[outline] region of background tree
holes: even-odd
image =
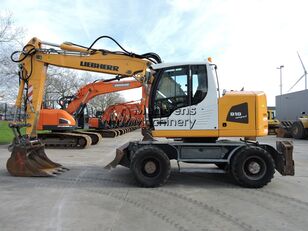
[[[17,50],[21,50],[23,45],[23,36],[26,32],[23,28],[16,26],[13,16],[10,12],[0,12],[0,76],[1,80],[0,91],[0,100],[6,103],[14,103],[17,95],[19,83],[18,80],[18,66],[16,63],[12,62],[10,57],[13,52]],[[103,79],[105,76],[101,74],[94,74],[87,72],[76,71],[71,69],[60,68],[49,66],[47,74],[47,78],[45,88],[45,93],[44,100],[48,107],[55,107],[59,98],[66,96],[72,96],[77,92],[79,88],[86,84],[98,79]],[[123,102],[124,100],[120,93],[113,93],[105,95],[99,96],[95,98],[90,102],[90,106],[96,109],[104,110],[108,106],[119,102]]]
[[[9,12],[0,12],[0,76],[1,80],[0,91],[0,100],[6,101],[6,102],[10,103],[14,101],[16,97],[18,88],[18,75],[17,77],[18,69],[18,65],[17,65],[11,61],[10,56],[13,51],[22,49],[21,48],[22,41],[25,31],[23,28],[16,26],[16,25],[13,19],[13,15]]]
[[[98,96],[92,99],[88,104],[89,108],[93,115],[95,115],[96,111],[104,111],[108,106],[113,105],[117,103],[121,103],[126,101],[125,100],[121,94],[117,92],[113,93],[111,93],[103,95]]]
[[[54,67],[49,67],[47,77],[45,88],[45,95],[44,97],[45,105],[49,107],[56,107],[59,99],[66,96],[73,96],[83,86],[94,81],[101,80],[106,77],[101,75],[90,73],[92,72],[85,72],[77,71],[69,69]],[[105,108],[116,103],[123,102],[125,101],[120,93],[114,92],[116,93],[109,93],[105,95],[101,95],[96,97],[89,102],[88,106],[94,113],[98,110],[105,110]]]
[[[48,107],[53,107],[54,103],[58,101],[61,98],[65,96],[70,96],[76,93],[81,84],[78,79],[78,74],[76,71],[68,69],[60,68],[49,66],[47,74],[47,77],[45,85],[45,91],[44,100]]]

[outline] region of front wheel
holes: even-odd
[[[131,162],[130,168],[138,183],[143,187],[157,187],[162,185],[168,180],[171,170],[170,161],[167,155],[160,149],[156,147],[150,146],[144,146],[135,152],[132,157]]]
[[[234,178],[238,184],[245,187],[254,188],[260,188],[264,186],[270,182],[273,177],[275,170],[275,166],[274,161],[272,157],[268,152],[263,149],[259,147],[245,147],[235,154],[231,161],[231,173]]]

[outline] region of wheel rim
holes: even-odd
[[[160,171],[160,168],[159,161],[153,158],[147,158],[149,159],[145,159],[142,164],[142,174],[147,177],[154,177],[158,175]]]
[[[243,165],[243,172],[246,177],[251,180],[258,180],[265,176],[267,170],[267,166],[265,162],[261,157],[257,156],[253,156],[246,159]]]

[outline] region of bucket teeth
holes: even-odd
[[[47,156],[44,150],[44,145],[40,144],[35,146],[27,145],[16,145],[14,146],[10,157],[7,162],[7,169],[11,175],[16,176],[26,176],[24,177],[33,176],[55,176],[68,170],[70,170],[57,163],[50,160]]]

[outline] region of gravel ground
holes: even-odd
[[[169,181],[163,187],[151,189],[138,188],[130,171],[122,166],[110,171],[102,168],[114,158],[115,148],[128,141],[141,138],[139,130],[114,138],[105,138],[101,143],[86,150],[71,150],[47,149],[46,152],[53,161],[59,162],[71,170],[59,176],[47,178],[30,178],[12,177],[6,172],[5,164],[10,154],[5,146],[0,146],[0,230],[111,230],[148,230],[244,230],[307,230],[308,224],[308,140],[294,140],[294,156],[296,168],[296,176],[282,177],[277,171],[271,183],[262,189],[249,189],[238,187],[228,175],[220,174],[190,173],[178,173],[176,162],[172,163],[172,171]],[[271,136],[260,139],[273,145],[277,139]]]

